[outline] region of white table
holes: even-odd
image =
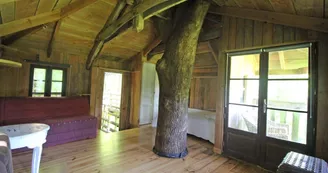
[[[4,126],[0,127],[0,132],[5,133],[9,136],[10,141],[11,149],[16,149],[26,147],[33,149],[32,165],[31,172],[32,173],[38,173],[39,171],[39,167],[41,158],[42,150],[42,145],[46,142],[46,138],[48,131],[50,128],[48,125],[44,124],[34,123],[30,123],[32,124],[23,124]]]

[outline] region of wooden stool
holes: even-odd
[[[278,167],[277,173],[328,173],[328,171],[327,162],[321,159],[313,157],[298,153],[294,152],[289,152],[285,157],[281,164]]]

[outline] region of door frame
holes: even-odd
[[[310,155],[314,155],[315,149],[317,109],[317,85],[318,81],[317,62],[318,55],[317,44],[319,43],[313,42],[308,42],[306,43],[292,44],[288,45],[272,46],[264,47],[260,48],[241,51],[230,52],[226,54],[226,64],[224,105],[224,122],[223,145],[223,153],[235,157],[227,149],[227,134],[230,131],[236,132],[242,135],[245,135],[249,137],[253,137],[257,144],[257,149],[256,154],[257,158],[253,159],[245,158],[236,156],[240,159],[253,163],[254,163],[269,169],[276,169],[271,165],[265,164],[265,157],[266,149],[264,145],[267,140],[274,140],[283,145],[287,143],[292,146],[300,146],[299,144],[294,142],[288,141],[284,141],[277,139],[266,137],[266,126],[267,114],[262,111],[265,108],[263,103],[260,103],[264,98],[267,99],[268,69],[268,65],[264,65],[264,63],[268,63],[269,56],[269,52],[275,51],[292,50],[290,49],[304,48],[309,47],[309,74],[308,105],[307,142],[305,146],[306,150],[306,154]],[[231,57],[241,55],[248,55],[250,54],[260,54],[259,67],[260,75],[259,79],[258,112],[258,125],[257,134],[253,134],[249,132],[245,132],[241,130],[229,128],[228,126],[229,98],[230,75],[231,65]],[[260,89],[261,86],[265,89]]]

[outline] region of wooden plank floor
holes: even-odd
[[[136,129],[128,130],[120,132],[107,134],[100,131],[97,138],[70,143],[53,147],[45,148],[42,155],[42,159],[40,169],[40,173],[119,173],[127,172],[130,173],[174,173],[187,172],[208,173],[212,172],[227,173],[262,173],[267,172],[258,167],[217,155],[212,152],[212,144],[194,137],[188,137],[188,147],[189,153],[187,157],[183,159],[171,159],[159,157],[152,152],[152,148],[154,144],[154,138],[156,130],[151,127],[147,126]],[[13,155],[14,169],[14,173],[26,173],[30,172],[31,158],[31,152],[19,153]]]

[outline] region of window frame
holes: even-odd
[[[45,84],[45,88],[44,93],[35,93],[38,94],[43,94],[44,97],[51,97],[51,94],[61,94],[61,98],[62,97],[66,96],[67,78],[67,68],[57,67],[34,64],[31,64],[30,67],[29,86],[29,97],[32,97],[33,93],[33,89],[34,73],[34,69],[37,68],[45,69],[46,71]],[[60,92],[51,92],[52,82],[52,70],[61,70],[63,71],[62,86],[62,91]]]

